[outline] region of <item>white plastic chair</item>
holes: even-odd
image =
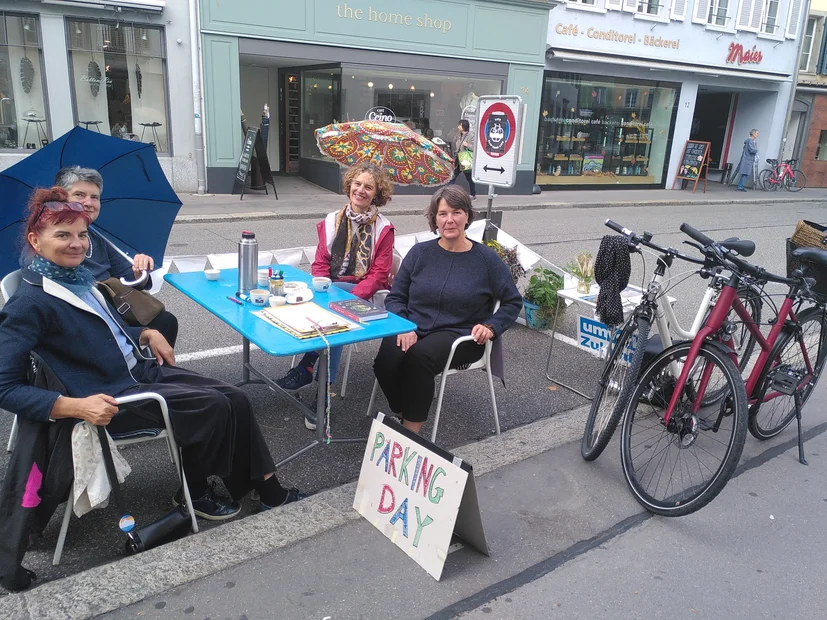
[[[454,355],[459,345],[465,342],[473,341],[473,336],[467,335],[456,339],[453,343],[445,366],[441,374],[440,388],[438,393],[436,409],[434,416],[434,423],[430,441],[435,443],[441,412],[444,393],[448,377],[462,372],[474,370],[482,370],[486,372],[488,381],[495,425],[495,434],[500,435],[500,426],[493,377],[491,370],[491,353],[493,345],[491,340],[486,342],[483,355],[479,360],[463,367],[457,368],[450,368]],[[369,417],[373,410],[379,387],[379,381],[375,379],[367,411]],[[499,299],[494,305],[494,312],[496,313],[500,305]]]
[[[5,275],[0,283],[0,291],[6,303],[17,290],[22,282],[22,274],[21,270],[17,270]],[[18,425],[17,416],[15,415],[13,421],[12,427],[7,445],[7,453],[12,451],[16,441],[18,430]]]
[[[179,477],[183,490],[185,503],[188,508],[193,506],[186,478],[181,465],[181,457],[179,449],[175,441],[166,401],[159,393],[148,392],[127,396],[116,399],[119,404],[126,404],[151,400],[158,402],[164,421],[164,429],[152,429],[156,434],[124,438],[114,435],[113,440],[117,447],[157,440],[166,439],[171,457]],[[66,503],[63,519],[52,562],[53,566],[59,566],[73,508],[73,494],[70,490],[70,496]],[[199,531],[194,511],[190,508],[189,512],[191,519],[193,534]]]

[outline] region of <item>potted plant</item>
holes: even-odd
[[[503,246],[495,240],[489,240],[484,243],[494,250],[509,269],[515,284],[527,272],[520,263],[517,254],[517,247],[509,248]]]
[[[552,270],[542,267],[537,267],[533,271],[525,290],[523,300],[527,327],[534,329],[547,329],[552,321],[558,303],[564,303],[557,297],[557,291],[563,288],[563,277]]]
[[[591,285],[594,280],[594,259],[590,253],[584,252],[577,256],[576,261],[570,263],[564,268],[578,280],[577,289],[578,293],[589,294]]]

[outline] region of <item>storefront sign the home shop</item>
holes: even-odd
[[[337,17],[344,19],[362,20],[386,24],[439,30],[443,33],[448,33],[452,27],[452,21],[445,19],[441,19],[425,13],[418,15],[414,15],[378,10],[369,5],[365,8],[358,8],[347,3],[337,4]]]

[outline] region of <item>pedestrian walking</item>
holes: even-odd
[[[759,132],[756,128],[750,131],[749,137],[745,140],[741,158],[738,167],[739,181],[736,189],[743,192],[746,191],[744,184],[746,178],[754,173],[754,166],[758,159],[757,139]]]
[[[464,173],[469,186],[469,192],[472,200],[476,200],[476,189],[474,181],[472,179],[472,167],[474,146],[472,137],[470,133],[470,125],[467,119],[461,119],[458,124],[456,133],[452,142],[452,149],[454,157],[454,175],[448,185],[454,184],[459,176],[460,172]]]

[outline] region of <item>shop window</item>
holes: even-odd
[[[168,110],[166,90],[166,64],[163,28],[134,23],[68,19],[67,23],[69,46],[69,60],[75,116],[76,122],[87,129],[126,139],[151,143],[158,153],[170,153]]]
[[[729,0],[710,0],[709,7],[709,12],[707,20],[707,24],[723,27],[727,26],[728,16]]]
[[[809,17],[806,26],[800,59],[799,70],[803,72],[808,72],[809,67],[812,54],[814,36],[817,22],[817,18],[813,17]]]
[[[818,146],[816,151],[816,155],[815,159],[821,161],[827,161],[827,130],[821,130],[820,133]]]
[[[592,186],[605,185],[663,186],[667,169],[679,88],[676,84],[556,72],[546,72],[542,94],[540,125],[538,135],[536,166],[536,183],[546,188],[564,185]]]
[[[48,144],[50,135],[45,98],[45,82],[43,68],[39,24],[37,16],[13,14],[0,11],[0,149],[38,149]]]
[[[778,18],[779,0],[764,0],[761,25],[761,32],[765,34],[773,35],[777,33],[778,25]]]

